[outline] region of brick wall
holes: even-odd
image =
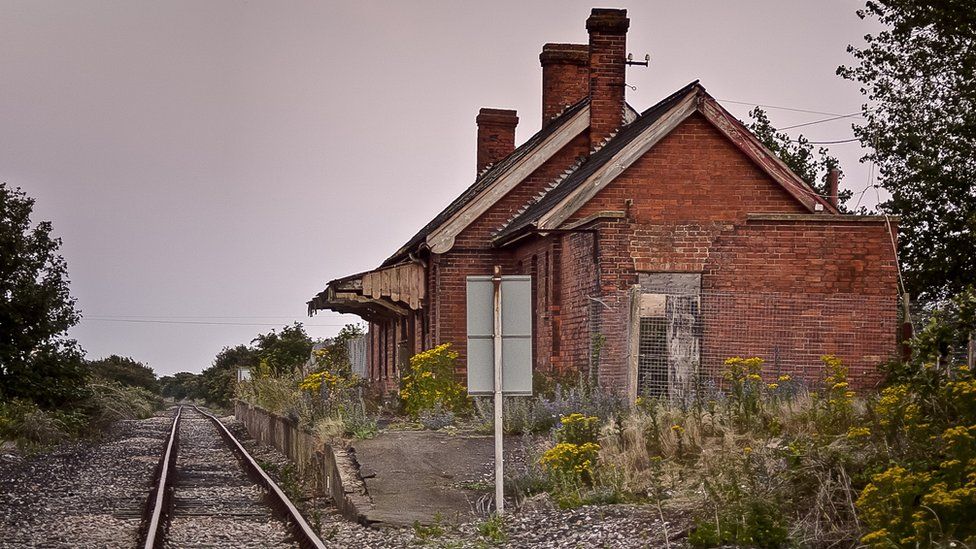
[[[602,329],[607,339],[601,363],[600,380],[622,385],[627,373],[629,300],[626,291],[637,282],[638,272],[682,272],[703,273],[703,292],[733,292],[740,295],[776,292],[793,295],[795,314],[818,320],[797,324],[799,334],[790,334],[789,344],[807,354],[813,369],[800,375],[809,379],[819,376],[819,355],[841,348],[838,342],[847,337],[844,349],[854,349],[849,334],[867,333],[868,323],[893,328],[858,345],[856,353],[846,356],[861,385],[875,383],[879,377],[873,367],[895,349],[896,271],[891,243],[883,220],[865,223],[832,216],[834,222],[747,221],[749,213],[805,214],[809,213],[707,122],[701,115],[691,116],[575,214],[572,221],[605,210],[627,211],[627,218],[602,221],[594,225],[599,231],[598,279],[601,294],[616,307],[601,317]],[[748,333],[760,327],[758,319],[751,326],[746,305],[719,318],[723,331],[713,333],[702,353],[711,356],[748,354],[750,349],[736,348],[736,333]],[[842,294],[890,297],[849,303],[846,308],[823,299],[819,305],[814,295]]]
[[[462,364],[458,376],[464,381],[466,349],[466,276],[492,274],[494,264],[502,265],[504,274],[522,273],[518,267],[518,254],[525,270],[527,253],[515,254],[509,250],[500,250],[490,245],[495,232],[532,198],[540,192],[580,156],[586,153],[588,142],[585,135],[581,135],[565,147],[465,229],[456,237],[454,246],[448,253],[432,256],[428,270],[429,298],[427,312],[432,334],[432,345],[450,342],[459,354]],[[552,264],[555,251],[549,246],[540,251],[544,261],[547,250]],[[536,342],[536,352],[548,353],[541,348]],[[551,337],[548,326],[545,330],[547,338]],[[551,348],[551,343],[547,340],[545,349]],[[547,314],[544,307],[538,313]]]
[[[800,319],[789,334],[778,332],[769,338],[800,352],[809,369],[795,372],[810,381],[819,376],[817,356],[837,351],[851,366],[856,384],[864,386],[878,381],[874,366],[895,349],[896,277],[893,252],[883,222],[859,222],[831,216],[831,221],[749,221],[750,213],[808,214],[800,205],[697,113],[684,122],[574,215],[571,222],[604,210],[626,211],[626,218],[597,220],[586,228],[596,232],[555,233],[522,241],[511,249],[497,250],[489,245],[494,232],[531,198],[588,150],[588,136],[582,135],[457,236],[453,250],[428,258],[428,296],[420,323],[425,347],[451,342],[464,360],[466,342],[465,277],[489,274],[496,263],[507,273],[533,274],[536,367],[585,371],[591,362],[591,340],[596,330],[606,338],[599,360],[599,381],[621,389],[626,388],[630,300],[628,290],[637,283],[639,272],[701,272],[703,297],[723,293],[741,297],[724,315],[714,315],[710,333],[703,337],[703,356],[722,357],[743,354],[776,354],[775,349],[754,344],[740,335],[770,329],[745,313],[754,310],[748,297],[775,294],[794,296],[775,300],[775,306]],[[862,302],[848,300],[842,307],[832,294],[876,297]],[[466,370],[462,366],[457,373],[462,381]]]
[[[842,218],[835,222],[809,221],[751,221],[721,236],[715,243],[703,275],[703,290],[707,293],[738,295],[732,307],[717,308],[711,323],[713,328],[703,343],[703,354],[710,356],[756,355],[766,358],[772,376],[777,356],[789,353],[793,364],[802,365],[788,373],[809,382],[817,381],[821,374],[819,357],[825,354],[837,354],[849,368],[852,385],[863,388],[877,384],[882,378],[877,366],[895,353],[898,317],[897,298],[897,265],[885,220],[844,222]],[[771,316],[786,319],[770,323]]]

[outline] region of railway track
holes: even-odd
[[[147,505],[142,530],[141,546],[145,549],[177,547],[287,547],[320,548],[326,547],[284,493],[262,469],[224,425],[214,416],[194,406],[179,406],[176,411]]]

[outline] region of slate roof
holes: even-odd
[[[507,172],[509,168],[525,157],[532,153],[546,138],[555,133],[577,113],[588,105],[589,99],[585,98],[566,109],[557,117],[515,150],[507,157],[498,163],[493,165],[478,175],[474,183],[428,223],[405,244],[391,256],[383,262],[381,266],[391,265],[405,258],[423,242],[429,234],[447,221],[499,178]]]
[[[495,242],[501,242],[538,221],[543,215],[560,202],[587,180],[587,178],[602,167],[633,139],[639,135],[684,98],[691,94],[704,93],[704,88],[695,80],[643,112],[635,121],[620,129],[616,135],[595,152],[572,173],[546,194],[533,203],[529,204],[520,215],[518,215],[498,231],[495,237]]]

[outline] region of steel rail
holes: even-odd
[[[202,410],[196,406],[192,406],[196,411],[207,417],[217,426],[219,431],[237,455],[239,460],[251,476],[265,488],[271,501],[271,505],[284,515],[291,524],[294,533],[300,546],[304,548],[319,549],[325,549],[326,546],[307,522],[297,508],[271,477],[267,474],[220,420],[215,416]]]
[[[176,459],[176,453],[179,429],[179,423],[183,407],[179,406],[174,416],[164,454],[159,465],[159,477],[155,485],[155,495],[150,499],[152,506],[146,510],[149,520],[145,532],[145,538],[144,549],[152,549],[161,545],[163,537],[163,530],[165,526],[164,515],[168,515],[168,510],[172,489],[172,480]]]

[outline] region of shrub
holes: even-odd
[[[152,416],[155,410],[162,406],[162,401],[159,396],[141,387],[128,386],[115,382],[101,380],[89,383],[90,395],[82,407],[90,418],[94,427],[101,427],[120,420],[144,419]]]
[[[556,476],[561,480],[581,480],[585,482],[592,480],[592,475],[597,463],[597,459],[600,448],[598,444],[590,442],[579,444],[560,442],[544,453],[539,463],[550,473]]]
[[[854,411],[853,404],[856,393],[850,389],[847,369],[838,358],[832,355],[826,355],[820,358],[824,365],[826,375],[822,383],[822,389],[813,395],[817,410],[821,416],[817,422],[819,435],[835,435],[845,432],[851,424],[854,418]]]
[[[295,403],[299,398],[298,378],[293,374],[272,375],[271,370],[263,360],[252,374],[251,379],[238,384],[237,397],[274,413],[281,415],[297,416]]]
[[[957,367],[939,376],[940,382],[934,386],[924,385],[922,390],[904,382],[887,387],[873,405],[876,431],[888,453],[887,459],[896,462],[873,476],[858,498],[857,506],[868,529],[861,541],[874,547],[942,543],[960,540],[969,545],[976,540],[976,413],[976,381],[967,367]]]
[[[493,514],[477,526],[479,535],[493,543],[503,543],[507,541],[508,537],[503,518],[497,514]]]
[[[561,416],[560,421],[561,425],[556,434],[558,441],[571,444],[580,445],[588,443],[597,443],[599,432],[599,418],[594,416],[588,416],[578,413],[574,413],[567,416]]]
[[[546,381],[533,397],[505,397],[503,407],[503,429],[506,434],[537,434],[548,433],[560,425],[560,417],[576,413],[598,417],[601,423],[623,415],[627,409],[627,405],[617,393],[588,383],[584,377],[567,375],[554,382],[546,376],[538,376],[551,381]],[[490,397],[474,398],[476,417],[490,429],[494,422],[493,401]]]
[[[600,447],[597,442],[599,418],[575,413],[560,418],[561,427],[556,431],[557,444],[544,452],[538,463],[548,475],[553,485],[557,501],[564,507],[579,505],[582,501],[578,491],[581,485],[592,485],[599,455]]]
[[[15,398],[0,404],[0,439],[14,441],[21,451],[29,452],[47,447],[62,442],[70,437],[77,430],[79,419],[73,414],[45,411],[32,402],[27,400]],[[84,423],[84,418],[80,418],[80,422]]]
[[[417,354],[411,357],[409,372],[401,378],[401,389],[399,393],[405,412],[415,419],[425,412],[439,408],[457,413],[464,412],[469,406],[466,388],[455,380],[455,368],[458,355],[447,343]]]
[[[756,357],[748,358],[735,357],[725,360],[723,377],[729,384],[728,402],[738,421],[745,426],[749,426],[757,418],[761,408],[764,385],[761,375],[763,359]]]

